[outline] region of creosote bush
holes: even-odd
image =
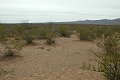
[[[61,27],[58,32],[61,37],[68,37],[68,39],[71,35],[72,34],[69,28],[67,27]]]
[[[32,33],[35,37],[37,39],[47,39],[47,35],[51,33],[52,32],[49,28],[43,27],[45,28],[41,27],[40,28],[34,29],[29,33]]]
[[[100,64],[100,71],[104,72],[104,73],[108,80],[120,80],[120,35],[119,34],[115,34],[111,36],[109,36],[107,37],[102,39],[98,44],[98,46],[102,49],[103,53],[102,56],[98,57],[101,59]]]
[[[88,30],[80,32],[80,36],[79,34],[80,40],[93,41],[95,38],[96,40],[96,36],[95,33],[94,33],[90,31],[86,31]]]
[[[33,36],[32,36],[28,34],[26,35],[25,35],[23,39],[25,40],[27,44],[32,44],[34,39]]]
[[[47,35],[47,38],[46,43],[49,45],[55,44],[55,40],[54,37],[55,39],[55,34],[53,33],[51,33]]]

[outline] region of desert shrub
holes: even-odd
[[[55,40],[50,38],[46,40],[48,41],[46,43],[50,45],[53,44],[55,44]]]
[[[13,36],[15,37],[10,38],[12,37],[4,37],[2,41],[0,42],[1,46],[1,50],[2,56],[3,58],[14,57],[18,54],[16,53],[20,53],[19,52],[22,48],[23,47],[23,43],[20,38],[16,38],[18,39],[14,38],[18,36]]]
[[[14,34],[16,34],[20,36],[24,35],[25,31],[26,32],[23,26],[18,26],[13,28],[14,32]]]
[[[38,37],[40,39],[46,39],[48,34],[49,34],[49,31],[45,30],[40,30]]]
[[[26,34],[23,38],[26,42],[28,44],[34,43],[33,42],[34,39],[32,35]]]
[[[106,26],[97,26],[99,27],[95,26],[97,27],[92,27],[94,28],[89,31],[93,31],[99,39],[100,38],[101,38],[103,34],[104,36],[105,37],[110,36],[116,33],[117,32],[119,31],[116,30],[116,26],[114,29],[114,27]],[[118,30],[120,29],[118,28],[117,28]]]
[[[15,52],[10,49],[6,50],[5,51],[3,54],[4,54],[3,57],[11,57],[15,56]]]
[[[104,39],[102,40],[98,43],[99,45],[98,46],[102,49],[103,53],[101,57],[100,55],[101,62],[100,60],[100,70],[105,73],[105,75],[108,79],[109,80],[120,80],[120,36],[117,34],[110,36],[106,38],[102,38]]]
[[[55,44],[55,40],[54,37],[55,39],[55,34],[53,33],[51,33],[47,35],[47,38],[46,43],[49,45]]]
[[[35,30],[34,29],[32,33],[33,33],[34,36],[35,34],[35,38],[38,39],[47,39],[47,35],[51,33],[50,29],[46,28],[39,28]]]
[[[96,37],[95,33],[94,33],[90,31],[86,31],[88,30],[80,32],[80,36],[79,34],[80,40],[82,40],[91,41],[95,39],[96,39]]]
[[[103,34],[107,36],[108,31],[106,30],[108,29],[101,27],[97,27],[99,28],[93,28],[93,32],[95,33],[97,38],[101,38]]]
[[[0,58],[2,59],[5,58],[14,57],[18,54],[16,53],[19,52],[19,51],[22,47],[22,42],[21,42],[19,38],[18,40],[16,33],[15,35],[12,27],[6,28],[8,27],[1,27],[0,32],[0,46],[1,48],[0,53],[2,54]]]
[[[113,28],[102,28],[104,29],[102,33],[102,35],[103,33],[105,37],[110,36],[116,33],[117,32],[111,29]]]
[[[59,36],[64,37],[70,37],[72,33],[71,32],[69,28],[67,27],[62,27],[58,30]]]

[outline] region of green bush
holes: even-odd
[[[68,39],[71,35],[72,34],[69,28],[67,27],[61,27],[58,32],[61,37],[68,37]]]
[[[95,33],[94,33],[90,31],[84,31],[80,32],[80,36],[79,34],[80,40],[82,40],[91,41],[95,39],[96,39],[96,37]]]
[[[105,73],[105,75],[108,79],[109,80],[120,80],[120,36],[117,34],[110,36],[106,38],[103,38],[100,43],[97,43],[100,45],[98,45],[102,50],[104,54],[100,57],[101,59],[100,66],[100,70]]]
[[[34,38],[32,37],[34,36],[29,35],[25,35],[23,39],[25,40],[27,44],[29,44],[33,43]]]
[[[15,52],[10,49],[6,50],[3,54],[3,57],[14,57],[15,56]]]
[[[55,35],[54,33],[49,33],[51,34],[47,34],[47,39],[46,43],[49,45],[55,44],[55,39],[54,41]]]
[[[32,34],[36,36],[34,37],[37,39],[47,39],[47,35],[51,33],[53,33],[47,28],[39,28],[34,30],[30,33],[34,33]]]

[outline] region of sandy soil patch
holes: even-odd
[[[56,39],[57,44],[55,45],[49,46],[43,43],[46,41],[42,40],[36,40],[37,45],[33,46],[27,46],[22,49],[20,53],[22,54],[20,54],[22,57],[7,61],[0,61],[0,67],[5,69],[5,70],[10,72],[4,76],[1,75],[0,78],[1,78],[0,80],[106,80],[103,75],[103,73],[87,70],[80,69],[83,63],[87,63],[96,64],[96,58],[94,54],[89,51],[93,48],[94,48],[95,50],[96,46],[93,42],[79,41],[79,40],[75,35],[70,38],[65,38],[61,37]]]

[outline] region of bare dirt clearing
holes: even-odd
[[[46,45],[44,40],[36,40],[37,45],[33,46],[27,46],[22,49],[21,54],[22,57],[7,61],[0,61],[0,67],[6,69],[4,70],[9,71],[5,76],[1,75],[0,78],[1,78],[0,80],[105,80],[105,79],[102,73],[88,70],[85,70],[81,69],[81,67],[83,63],[87,63],[96,64],[95,60],[96,58],[94,54],[90,52],[91,48],[96,48],[95,44],[93,42],[79,41],[76,36],[73,35],[71,38],[65,38],[61,37],[56,39],[57,44],[55,45],[50,46]]]

